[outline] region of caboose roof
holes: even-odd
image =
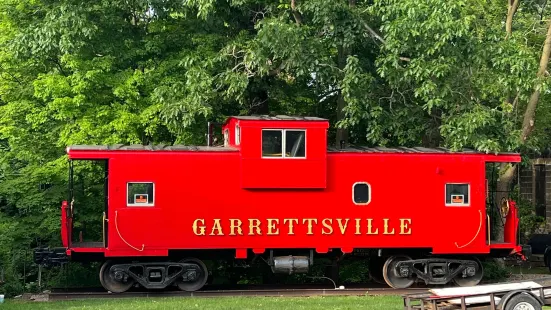
[[[232,116],[229,118],[233,118],[241,120],[268,121],[329,121],[326,119],[317,117],[297,116],[279,115],[275,116],[263,115],[252,115],[250,116]]]
[[[111,151],[181,151],[188,152],[192,151],[199,152],[212,152],[216,151],[221,152],[237,152],[238,150],[234,148],[224,147],[218,147],[183,145],[166,145],[162,144],[156,145],[130,145],[116,144],[114,145],[72,145],[67,148],[67,152],[76,151],[96,151],[100,152]]]
[[[173,145],[166,145],[162,144],[154,145],[130,145],[117,144],[113,145],[72,145],[67,148],[67,151],[98,151],[100,152],[109,151],[181,151],[188,152],[192,151],[199,152],[238,152],[238,149],[229,147],[213,146]],[[468,149],[463,149],[459,151],[455,151],[440,147],[436,148],[414,147],[374,147],[350,146],[342,149],[328,146],[326,152],[337,153],[392,153],[411,154],[415,153],[434,154],[462,154],[485,155],[505,155],[518,156],[518,153],[509,152],[489,153]]]
[[[499,155],[518,155],[518,153],[509,152],[489,153],[484,152],[471,149],[463,149],[459,151],[454,151],[450,149],[439,147],[435,148],[417,147],[374,147],[352,146],[347,147],[342,149],[329,146],[327,149],[328,152],[359,153],[407,153],[409,154],[414,153],[418,153],[449,154],[471,154],[484,155],[488,154]]]
[[[339,148],[329,147],[327,148],[327,152],[334,153],[368,153],[391,154],[436,154],[440,155],[444,154],[453,155],[474,155],[483,156],[483,160],[487,162],[520,162],[521,160],[520,154],[509,152],[498,152],[490,153],[469,149],[463,149],[460,151],[455,151],[448,149],[439,147],[437,148],[413,147],[395,147],[391,148],[381,147],[373,147],[352,146],[341,149]]]

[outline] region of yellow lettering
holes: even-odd
[[[278,235],[279,233],[279,229],[277,228],[275,232],[272,230],[276,228],[276,226],[274,225],[279,224],[279,219],[267,219],[268,223],[268,228],[267,235]],[[272,221],[274,222],[276,223],[272,223]]]
[[[236,235],[235,231],[236,227],[239,235],[243,235],[241,226],[242,225],[242,221],[238,219],[230,219],[230,231],[231,229],[230,235]]]
[[[322,220],[323,227],[329,229],[329,232],[326,232],[322,227],[322,235],[332,234],[333,233],[333,229],[331,225],[332,223],[332,219],[328,219],[328,218]],[[328,221],[329,223],[326,222]]]
[[[293,223],[294,221],[297,225],[298,223],[298,219],[284,219],[284,223],[285,225],[288,221],[289,223],[289,230],[288,235],[294,235],[294,233],[293,229],[294,229]]]
[[[368,230],[367,234],[370,235],[374,234],[378,234],[378,227],[375,231],[374,233],[372,230],[372,223],[373,219],[367,219],[368,225],[367,223]]]
[[[343,219],[337,219],[337,223],[338,222],[341,233],[342,234],[344,235],[345,232],[348,224],[349,219],[346,219],[346,221],[343,227],[342,220]]]
[[[205,235],[205,232],[206,228],[204,225],[204,219],[196,219],[193,223],[193,230],[196,235]],[[198,222],[201,222],[202,225],[200,226],[197,225]],[[199,232],[198,230],[199,228]]]
[[[260,227],[259,227],[261,223],[260,220],[256,219],[249,219],[249,231],[248,235],[254,235],[253,228],[256,228],[256,234],[258,235],[262,235]],[[256,224],[253,224],[253,222],[256,222]]]
[[[384,232],[383,234],[387,235],[396,233],[394,232],[394,228],[393,227],[392,232],[388,232],[388,225],[389,227],[388,223],[389,219],[383,219],[384,223]]]
[[[222,228],[220,223],[220,219],[214,219],[214,222],[212,230],[210,234],[211,235],[215,235],[215,230],[219,231],[218,232],[217,235],[222,236],[220,235],[224,235],[222,231]]]
[[[317,223],[317,219],[313,219],[309,218],[307,219],[303,219],[303,224],[304,224],[306,220],[308,223],[308,233],[306,234],[311,235],[313,234],[312,229],[312,223],[313,221],[316,225]]]
[[[198,236],[202,236],[206,235],[206,230],[211,229],[209,236],[223,236],[224,234],[220,219],[213,219],[213,224],[212,229],[205,224],[205,219],[195,219],[192,225],[193,233]],[[339,218],[336,219],[330,218],[325,218],[321,220],[321,235],[332,235],[335,231],[333,225],[335,220],[338,224],[340,233],[344,235],[348,227],[350,218],[345,219]],[[244,235],[243,221],[239,219],[229,219],[230,223],[230,236],[240,235]],[[259,219],[248,219],[249,225],[248,235],[262,235],[262,231],[261,227],[262,221]],[[267,223],[266,235],[279,235],[280,231],[279,227],[280,219],[266,219]],[[411,235],[412,231],[411,226],[412,222],[412,218],[400,218],[399,235]],[[390,222],[390,218],[383,218],[384,227],[383,232],[384,235],[392,235],[396,234],[397,225],[392,226]],[[367,230],[366,235],[379,235],[379,226],[374,223],[374,219],[367,218]],[[285,218],[282,223],[288,226],[288,235],[295,235],[294,229],[299,223],[299,219]],[[307,235],[314,235],[313,226],[318,224],[318,219],[314,218],[303,218],[301,224],[307,224]],[[355,222],[355,235],[360,235],[362,230],[362,219],[356,217]]]
[[[400,219],[400,225],[401,231],[400,229],[400,234],[407,235],[411,234],[411,228],[407,228],[408,224],[411,224],[411,219]],[[407,233],[406,231],[407,229]]]

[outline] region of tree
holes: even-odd
[[[329,139],[339,146],[341,141],[378,146],[445,146],[455,149],[469,147],[488,152],[535,149],[544,145],[549,125],[548,116],[547,72],[549,48],[544,0],[531,2],[509,1],[507,7],[499,1],[405,0],[186,0],[97,1],[84,6],[77,0],[31,1],[0,0],[0,260],[6,263],[17,248],[33,247],[39,244],[59,244],[59,204],[66,196],[67,166],[64,150],[70,144],[159,143],[204,144],[206,121],[223,121],[228,115],[257,113],[311,115],[328,118],[332,124]],[[92,238],[101,216],[100,201],[81,207],[76,225]],[[78,167],[77,173],[82,195],[99,192],[96,167],[84,165]]]
[[[538,145],[526,145],[527,138],[533,128],[535,112],[539,96],[547,81],[543,76],[549,61],[549,29],[542,52],[540,48],[542,32],[546,30],[538,19],[545,15],[542,8],[536,4],[526,8],[518,14],[519,1],[509,1],[504,33],[502,26],[502,7],[500,2],[464,1],[443,1],[404,2],[402,1],[375,1],[374,9],[384,21],[382,27],[386,42],[379,60],[381,74],[393,85],[420,102],[423,109],[439,118],[441,122],[439,126],[443,144],[455,149],[469,147],[489,152],[520,150],[521,145],[530,148]],[[509,168],[503,167],[497,191],[508,192],[515,169],[515,165]],[[513,29],[515,13],[524,32],[518,34]],[[399,62],[400,54],[406,54],[412,60],[408,62]],[[527,37],[525,31],[535,23],[535,27]],[[524,109],[523,117],[517,117],[519,109]],[[536,57],[541,54],[539,67]],[[529,104],[523,105],[525,99]]]

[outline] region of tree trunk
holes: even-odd
[[[270,78],[272,77],[268,76],[268,77],[257,78],[253,78],[249,83],[248,88],[248,96],[250,104],[249,109],[249,114],[266,115],[270,113],[269,100],[268,90]]]
[[[506,23],[506,34],[507,32],[506,38],[509,38],[512,34],[512,28],[513,18],[518,8],[520,1],[521,0],[509,0],[508,3],[508,9]]]
[[[348,142],[348,132],[346,128],[337,128],[336,137],[336,143],[335,147],[340,149],[342,143],[344,148]],[[342,95],[340,93],[337,99],[337,122],[345,118],[345,114],[343,110],[345,108],[346,104]]]
[[[342,143],[343,147],[348,143],[348,130],[345,128],[337,128],[336,137],[336,142],[335,147],[340,148]],[[346,107],[346,103],[343,97],[342,91],[339,91],[337,102],[337,123],[344,119],[345,115],[344,108]],[[338,66],[341,70],[345,68],[346,62],[347,53],[343,47],[339,45],[338,52]]]
[[[522,130],[520,137],[520,145],[524,144],[533,130],[535,123],[535,112],[539,101],[540,91],[540,87],[539,82],[536,82],[534,89],[526,108],[523,119]],[[503,197],[507,197],[513,179],[518,165],[508,165],[502,164],[499,172],[503,171],[498,180],[497,189],[496,201],[498,204]],[[547,68],[551,51],[551,23],[550,21],[540,60],[539,68],[537,74],[538,79],[547,75]],[[503,227],[497,226],[496,233],[497,242],[503,240]]]
[[[348,130],[345,128],[337,128],[336,137],[336,142],[335,147],[340,149],[341,145],[345,147],[348,142]],[[337,118],[336,123],[340,122],[345,117],[344,108],[346,107],[346,103],[344,99],[341,91],[338,96],[337,101]],[[349,54],[349,51],[341,45],[338,48],[338,56],[337,60],[339,69],[343,70],[346,65],[346,61]],[[349,8],[351,9],[355,8],[356,4],[356,0],[348,0]]]
[[[533,92],[531,96],[525,112],[523,121],[521,137],[521,143],[524,143],[532,131],[534,127],[535,110],[536,110],[539,99],[540,93],[540,85],[536,84]],[[544,44],[537,75],[538,79],[548,75],[547,68],[551,51],[551,21],[548,26],[545,42]]]
[[[291,8],[293,16],[297,25],[301,25],[302,23],[302,17],[300,13],[296,10],[296,0],[291,0]]]

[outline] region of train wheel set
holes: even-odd
[[[442,285],[453,283],[458,286],[475,286],[481,282],[483,275],[483,266],[477,258],[465,259],[424,258],[420,259],[413,259],[406,255],[394,255],[387,257],[374,257],[368,262],[370,275],[374,281],[388,286],[395,289],[407,289],[418,281],[427,285]],[[209,279],[209,271],[205,263],[201,259],[189,257],[173,262],[116,262],[112,260],[105,261],[101,267],[99,276],[102,286],[107,290],[114,293],[122,293],[137,285],[149,289],[164,289],[170,286],[176,286],[183,291],[197,291],[203,288]],[[269,260],[265,260],[270,266],[273,273],[288,274],[307,273],[312,261],[309,257],[284,256],[286,257],[273,257]]]
[[[99,278],[102,285],[106,290],[115,293],[121,293],[126,291],[137,284],[148,289],[162,289],[175,284],[181,291],[196,291],[201,289],[207,283],[208,277],[208,271],[206,266],[201,260],[194,258],[187,258],[176,262],[154,262],[140,263],[136,262],[128,263],[108,261],[104,262],[100,270]]]
[[[465,259],[433,258],[413,259],[406,255],[395,255],[385,258],[373,257],[369,266],[369,271],[374,281],[378,283],[384,283],[393,288],[400,289],[404,289],[410,287],[416,282],[421,282],[427,285],[443,285],[452,282],[459,286],[474,286],[480,283],[483,277],[483,267],[479,259],[474,257]]]

